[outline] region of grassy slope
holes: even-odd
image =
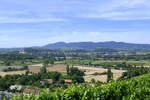
[[[83,84],[79,85],[70,85],[70,87],[68,89],[64,90],[60,88],[56,90],[56,92],[47,93],[49,92],[44,92],[39,96],[20,97],[15,97],[11,100],[149,100],[150,96],[150,74],[146,74],[130,80],[121,81],[108,83],[103,85],[87,85]]]

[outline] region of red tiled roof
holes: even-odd
[[[53,80],[51,79],[45,79],[45,81],[49,83],[53,83]]]
[[[65,83],[72,83],[72,80],[64,80]]]

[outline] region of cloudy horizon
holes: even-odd
[[[38,0],[1,0],[0,3],[0,48],[17,47],[22,47],[39,46],[44,45],[49,43],[53,43],[61,41],[68,42],[74,42],[91,41],[95,42],[112,41],[133,43],[150,44],[149,34],[150,30],[150,11],[149,13],[150,7],[150,1],[148,0],[89,0],[42,0],[44,1]]]

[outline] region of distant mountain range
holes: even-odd
[[[110,41],[106,42],[72,42],[68,43],[64,42],[60,42],[48,44],[44,46],[38,47],[39,46],[30,47],[28,48],[45,49],[67,49],[65,48],[70,49],[99,49],[103,48],[103,50],[110,49],[116,50],[119,51],[128,51],[141,52],[139,51],[146,52],[150,52],[150,44],[137,44],[131,43],[119,42]],[[21,48],[16,48],[2,49],[1,47],[0,52],[4,51],[8,52],[9,50],[10,52],[13,51],[20,50],[24,48],[19,47]]]
[[[42,47],[43,48],[52,48],[50,49],[57,48],[77,48],[88,49],[103,48],[119,49],[122,50],[120,49],[124,50],[122,49],[126,50],[131,49],[138,50],[142,49],[140,50],[150,50],[150,44],[138,44],[130,43],[118,42],[111,41],[107,42],[69,42],[71,43],[60,42],[49,44]]]

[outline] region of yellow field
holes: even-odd
[[[84,77],[85,81],[90,82],[92,78],[98,81],[105,82],[106,82],[107,78],[107,76],[105,75],[91,75],[95,73],[95,72],[102,73],[107,71],[107,69],[101,68],[90,67],[78,66],[74,66],[77,67],[82,70],[83,70],[87,71],[85,72],[85,76]],[[124,70],[118,70],[112,69],[111,71],[113,72],[113,76],[114,80],[119,79],[117,78],[121,77],[122,73],[126,71]]]
[[[90,67],[82,66],[73,66],[79,68],[81,70],[85,71],[85,75],[84,78],[86,82],[90,82],[92,78],[93,79],[94,79],[98,81],[105,82],[106,82],[107,78],[107,76],[105,75],[91,75],[95,73],[95,72],[102,73],[107,71],[107,69],[101,68]],[[55,65],[47,67],[47,70],[50,71],[54,71],[61,72],[65,73],[66,71],[66,65],[62,64],[58,64],[56,65]],[[122,74],[122,73],[126,71],[124,70],[118,70],[112,69],[113,75],[114,80],[118,79]],[[25,74],[26,71],[15,71],[11,72],[0,72],[0,75],[3,76],[8,75],[21,74]],[[35,67],[34,69],[30,69],[31,72],[36,73],[40,72],[40,67],[41,69],[42,64],[38,64],[34,65],[31,65]]]
[[[20,74],[25,74],[26,71],[13,71],[9,72],[0,72],[0,76],[3,76],[1,77],[8,75],[13,75],[18,74],[22,75]]]

